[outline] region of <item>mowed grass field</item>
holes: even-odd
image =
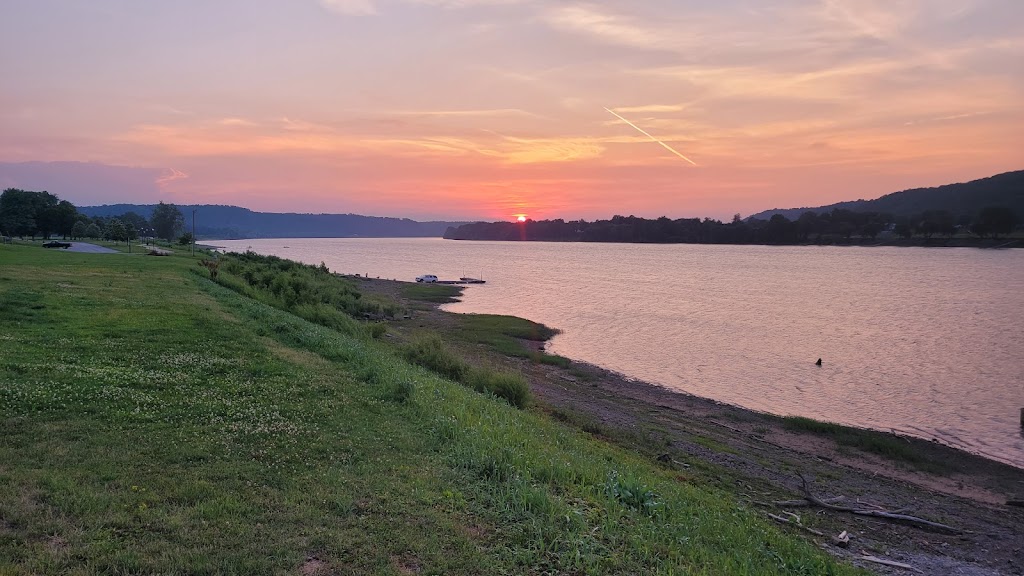
[[[452,382],[405,361],[393,346],[360,334],[347,335],[308,322],[219,286],[189,256],[96,255],[49,251],[33,246],[4,246],[0,248],[0,574],[852,574],[858,572],[748,511],[734,495],[711,489],[542,416]]]

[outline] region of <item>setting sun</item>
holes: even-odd
[[[525,222],[527,218],[526,217],[525,215],[519,215],[516,217],[516,221],[521,223]]]

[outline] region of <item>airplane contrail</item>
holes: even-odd
[[[699,166],[693,161],[664,142],[656,138],[628,120],[605,106],[605,110],[624,122],[679,157],[685,160],[694,166]]]

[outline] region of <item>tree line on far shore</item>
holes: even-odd
[[[780,214],[773,215],[769,220],[744,219],[738,214],[728,223],[708,218],[648,219],[632,216],[615,216],[608,220],[589,222],[583,220],[567,221],[560,219],[543,221],[475,223],[449,228],[443,237],[460,240],[562,241],[649,243],[756,244],[829,244],[873,240],[883,237],[910,239],[916,237],[927,239],[937,236],[951,237],[964,232],[982,238],[995,238],[1012,233],[1020,222],[1014,211],[1005,207],[992,206],[983,208],[976,216],[956,218],[946,210],[928,210],[917,216],[901,217],[875,212],[856,212],[838,208],[829,213],[806,212],[793,221]]]
[[[9,188],[0,195],[0,236],[26,238],[59,236],[65,239],[102,239],[114,241],[129,241],[141,238],[157,238],[172,242],[176,239],[185,245],[193,241],[190,233],[181,234],[184,227],[184,216],[175,205],[161,202],[154,210],[149,220],[132,211],[115,216],[90,217],[79,212],[75,205],[50,193]]]
[[[541,221],[474,223],[448,228],[443,237],[450,239],[481,240],[585,241],[596,242],[742,244],[820,244],[849,243],[883,238],[946,237],[967,233],[982,238],[996,238],[1012,233],[1021,221],[1012,209],[1001,206],[987,206],[973,216],[956,217],[946,210],[928,210],[916,216],[898,216],[877,212],[859,212],[843,209],[822,213],[807,211],[794,221],[776,213],[769,220],[743,219],[737,213],[729,223],[708,218],[648,219],[632,216],[615,216],[608,220],[586,221],[545,220]],[[83,238],[125,241],[141,238],[155,238],[189,244],[193,235],[184,232],[184,215],[174,204],[158,203],[149,219],[131,211],[115,216],[90,217],[79,212],[73,204],[50,193],[9,188],[0,195],[0,236]]]

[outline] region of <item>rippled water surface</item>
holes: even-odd
[[[407,280],[428,272],[444,279],[482,275],[488,284],[468,287],[463,302],[449,306],[455,312],[484,312],[522,316],[563,330],[552,342],[551,351],[675,389],[758,410],[901,432],[941,440],[1024,468],[1024,443],[1019,420],[1024,401],[1024,250],[727,246],[548,243],[459,242],[435,239],[289,239],[214,242],[231,250],[252,250],[312,263],[325,262],[333,271]]]

